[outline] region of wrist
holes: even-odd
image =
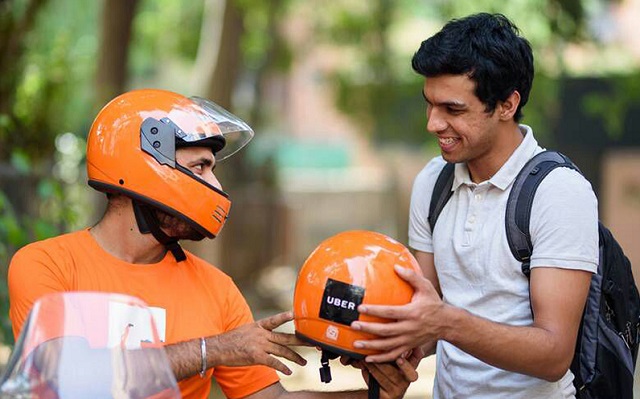
[[[220,347],[219,336],[210,336],[205,338],[206,342],[206,354],[207,368],[210,368],[225,365],[225,360],[223,357],[223,353]]]
[[[465,311],[464,310],[451,305],[443,304],[440,314],[438,318],[441,322],[437,335],[439,340],[443,340],[452,343],[456,341],[456,334],[460,332],[459,325],[460,327],[460,321],[464,316]]]

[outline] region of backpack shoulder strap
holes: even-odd
[[[522,271],[528,278],[530,274],[530,259],[533,248],[529,229],[532,204],[536,190],[544,178],[554,169],[558,167],[568,167],[581,173],[569,158],[557,151],[544,151],[537,154],[526,163],[517,176],[515,180],[507,201],[505,220],[507,240],[513,256],[522,263]]]
[[[439,175],[436,181],[430,202],[428,220],[433,235],[434,228],[438,218],[443,208],[454,193],[451,191],[453,184],[455,165],[454,163],[446,163]]]

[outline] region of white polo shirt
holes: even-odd
[[[506,237],[505,222],[506,201],[516,176],[527,161],[543,149],[539,147],[529,126],[519,125],[525,138],[508,160],[490,180],[477,184],[472,182],[466,164],[456,164],[453,186],[454,193],[439,217],[432,236],[428,221],[429,205],[435,181],[445,163],[442,157],[432,159],[415,179],[411,199],[409,229],[409,245],[416,250],[434,254],[435,265],[444,301],[492,321],[517,326],[526,326],[532,323],[529,296],[529,282],[521,270],[521,265],[511,254]],[[598,223],[597,200],[589,182],[576,171],[566,168],[556,168],[544,179],[538,188],[532,205],[530,229],[534,249],[531,258],[531,267],[553,267],[596,272],[598,260]],[[434,398],[507,398],[511,399],[552,398],[574,398],[573,375],[569,372],[559,381],[554,383],[490,366],[444,341],[439,341],[437,349],[437,369],[434,387]]]

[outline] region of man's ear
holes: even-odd
[[[520,103],[521,98],[519,92],[515,89],[506,99],[498,104],[498,108],[500,120],[507,121],[512,120],[517,110]]]

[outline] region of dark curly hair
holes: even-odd
[[[498,102],[506,100],[515,90],[519,92],[521,100],[514,116],[515,121],[520,121],[523,115],[521,110],[527,102],[532,84],[534,71],[532,50],[528,41],[520,35],[519,29],[507,18],[501,14],[478,13],[463,18],[451,20],[438,33],[424,41],[412,58],[412,66],[415,71],[427,78],[447,74],[459,75],[466,74],[476,83],[475,94],[484,105],[487,112],[493,112]]]

